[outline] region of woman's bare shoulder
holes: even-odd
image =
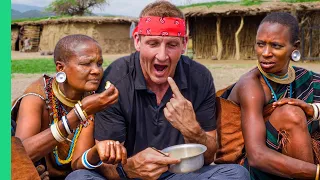
[[[233,88],[228,99],[233,101],[238,104],[240,103],[240,96],[246,96],[250,94],[254,93],[261,89],[260,80],[260,76],[261,76],[259,71],[257,68],[253,68],[253,69],[246,73],[242,75]]]

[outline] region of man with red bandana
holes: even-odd
[[[216,140],[216,121],[215,90],[212,76],[209,70],[202,65],[182,55],[185,50],[187,42],[186,27],[183,14],[177,7],[166,1],[158,1],[148,5],[141,11],[139,24],[133,33],[135,47],[137,51],[129,56],[121,58],[115,61],[106,69],[98,92],[103,91],[105,82],[109,81],[116,86],[119,91],[119,99],[116,104],[96,114],[95,119],[95,131],[94,136],[97,142],[106,139],[111,139],[123,142],[128,154],[127,164],[115,166],[104,164],[98,168],[98,172],[109,179],[229,179],[249,179],[249,173],[242,167],[238,165],[210,165],[213,161],[217,149]],[[196,143],[205,145],[208,149],[204,154],[205,166],[195,172],[184,174],[173,174],[168,172],[168,165],[180,163],[179,159],[164,156],[150,147],[154,147],[160,150],[167,147],[184,143]],[[86,170],[76,170],[70,178],[79,179],[81,175],[85,177],[104,178],[96,172]]]

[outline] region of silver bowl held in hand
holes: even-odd
[[[186,173],[195,171],[201,168],[204,164],[204,153],[207,149],[207,147],[201,144],[179,144],[181,145],[177,145],[169,147],[168,147],[162,150],[162,152],[167,153],[169,153],[172,158],[180,159],[181,161],[180,163],[176,164],[170,165],[169,171],[173,173]]]

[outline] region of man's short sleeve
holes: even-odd
[[[196,117],[201,127],[206,131],[211,131],[216,129],[216,108],[215,89],[212,76],[209,72],[209,75],[205,78],[204,79],[203,85],[200,92],[203,92],[203,100],[199,106],[195,109]]]
[[[94,138],[99,141],[106,140],[116,140],[120,142],[124,142],[125,141],[126,133],[125,118],[120,115],[117,112],[117,104],[114,105],[104,110],[99,112],[95,114]]]
[[[95,114],[94,137],[95,139],[100,141],[105,140],[116,140],[120,142],[124,142],[126,137],[126,122],[123,114],[121,108],[121,98],[119,94],[118,102],[114,104]],[[105,85],[106,81],[110,81],[112,83],[118,88],[120,94],[123,93],[119,88],[115,82],[119,80],[117,79],[123,75],[118,74],[123,71],[119,71],[118,64],[125,62],[120,60],[112,64],[105,70],[103,78],[97,91],[98,94],[105,90]]]

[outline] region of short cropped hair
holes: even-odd
[[[74,49],[80,44],[82,43],[86,43],[90,42],[96,44],[101,50],[101,48],[97,41],[90,37],[85,35],[79,34],[73,34],[75,35],[70,35],[66,36],[59,40],[55,47],[54,52],[54,60],[55,64],[58,60],[59,61],[68,63],[68,61],[75,53]]]
[[[295,44],[293,43],[299,40],[299,26],[298,21],[295,17],[288,13],[284,12],[273,12],[269,14],[261,21],[260,25],[266,22],[272,23],[276,23],[280,24],[289,28],[290,32],[290,40],[291,44]]]
[[[177,17],[183,19],[184,19],[184,15],[180,9],[174,5],[167,1],[161,0],[148,4],[141,12],[139,17],[149,16],[168,17]]]

